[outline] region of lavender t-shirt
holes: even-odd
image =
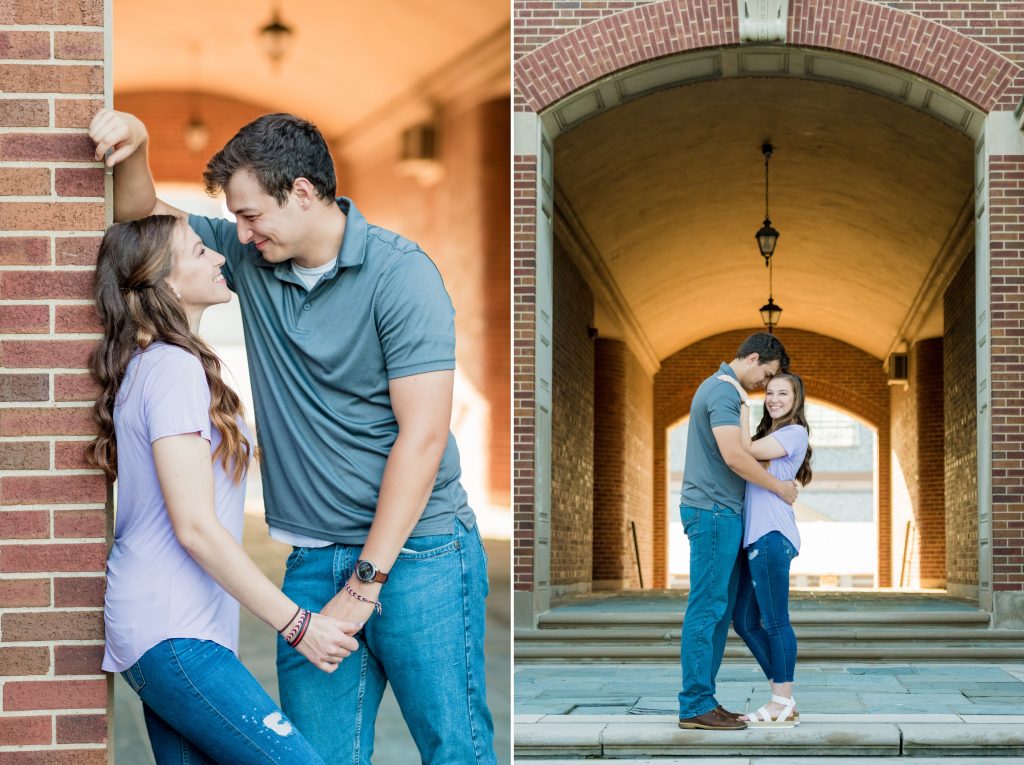
[[[107,561],[107,584],[105,606],[106,645],[102,668],[107,671],[121,671],[133,665],[148,650],[166,638],[193,638],[214,641],[237,653],[240,606],[182,548],[174,534],[155,469],[151,444],[160,438],[179,434],[198,433],[211,442],[211,452],[220,443],[220,433],[209,420],[210,392],[202,365],[195,356],[176,346],[156,342],[132,358],[115,402],[114,417],[118,459],[117,512],[114,543]],[[244,481],[236,485],[225,472],[219,459],[213,463],[216,516],[237,540],[242,541]]]
[[[801,542],[795,519],[793,508],[774,493],[748,481],[744,503],[744,549],[771,531],[780,531],[799,552]],[[808,431],[802,426],[794,424],[785,426],[771,433],[786,451],[786,456],[770,460],[768,472],[782,481],[793,480],[804,459],[808,444]]]

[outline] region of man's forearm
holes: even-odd
[[[400,432],[387,460],[378,497],[377,510],[363,549],[362,558],[371,561],[383,571],[389,571],[403,546],[419,520],[430,497],[447,441],[447,433],[442,437],[438,434],[426,435]]]
[[[731,470],[745,480],[775,493],[779,494],[782,482],[767,472],[753,456],[744,451],[734,457],[733,461],[728,465]]]
[[[118,222],[134,220],[147,216],[155,209],[157,200],[154,182],[148,164],[148,144],[143,144],[136,152],[114,166],[114,220]]]

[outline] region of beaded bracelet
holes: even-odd
[[[380,602],[367,598],[353,589],[347,581],[344,588],[348,593],[359,601],[372,604],[375,608],[378,615],[382,615],[382,606]]]

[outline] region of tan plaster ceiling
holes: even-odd
[[[764,216],[764,176],[761,144],[768,139],[776,148],[771,164],[771,219],[781,234],[774,261],[774,298],[784,309],[782,325],[820,332],[855,345],[881,359],[888,350],[973,187],[973,145],[970,139],[916,110],[859,90],[815,81],[764,78],[710,82],[664,91],[632,102],[587,121],[558,138],[555,151],[555,181],[605,263],[659,360],[706,336],[761,324],[757,310],[768,298],[768,275],[753,238]],[[941,334],[941,301],[918,336]]]
[[[409,97],[416,84],[506,30],[510,19],[509,0],[377,0],[371,3],[334,0],[284,0],[279,4],[282,21],[295,30],[291,51],[276,72],[272,69],[257,31],[269,21],[274,4],[268,0],[245,2],[238,0],[184,0],[172,3],[157,3],[141,0],[113,0],[113,68],[115,89],[119,92],[200,88],[206,91],[313,117],[326,134],[339,137],[394,100]]]

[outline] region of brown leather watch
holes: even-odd
[[[365,583],[378,583],[382,584],[386,582],[388,578],[388,573],[380,571],[375,564],[367,560],[358,560],[355,569],[355,573],[358,579]]]

